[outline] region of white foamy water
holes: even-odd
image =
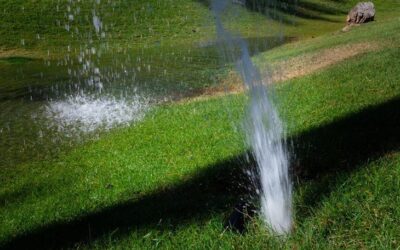
[[[46,106],[45,112],[46,116],[59,131],[69,134],[80,132],[84,132],[85,133],[94,131],[99,128],[108,130],[117,126],[125,126],[142,119],[149,108],[148,102],[145,98],[135,95],[128,99],[116,99],[115,97],[105,96],[96,98],[88,95],[69,96],[66,100],[52,101]]]
[[[261,202],[261,211],[265,221],[277,234],[285,234],[291,231],[292,225],[292,188],[289,176],[289,165],[288,156],[284,139],[284,133],[281,121],[275,109],[268,99],[268,95],[267,90],[263,83],[253,79],[250,83],[249,88],[250,102],[245,124],[246,137],[251,148],[257,164],[259,177],[261,188],[260,198]]]
[[[246,42],[241,37],[233,35],[228,31],[224,27],[221,16],[229,11],[229,5],[233,2],[230,0],[213,0],[213,8],[216,19],[216,25],[218,37],[224,45],[221,51],[226,59],[237,62],[237,69],[241,76],[249,97],[249,102],[246,116],[244,130],[247,140],[249,146],[256,162],[258,170],[254,172],[255,177],[251,179],[259,180],[260,184],[260,192],[261,214],[264,220],[270,228],[278,234],[285,234],[289,233],[292,227],[292,187],[289,175],[289,163],[285,140],[283,125],[273,104],[270,100],[267,87],[267,83],[263,82],[259,72],[252,62]],[[241,52],[240,58],[236,56],[235,52],[238,48]]]

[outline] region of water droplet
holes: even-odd
[[[102,25],[100,18],[94,14],[93,15],[93,24],[95,28],[97,34],[98,33],[99,33],[101,29]]]

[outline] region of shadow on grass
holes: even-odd
[[[28,57],[21,57],[15,56],[11,56],[9,57],[0,57],[0,63],[15,64],[21,64],[32,61],[37,60],[39,59]]]
[[[87,243],[111,232],[116,237],[120,237],[132,230],[151,228],[163,230],[173,230],[176,226],[195,221],[200,222],[210,217],[210,212],[219,213],[231,209],[242,191],[232,184],[237,182],[232,180],[241,177],[236,174],[239,169],[239,163],[236,159],[218,164],[196,175],[186,182],[168,189],[158,190],[143,197],[107,208],[71,221],[52,224],[15,238],[3,248],[8,249],[48,249],[73,247],[78,243]]]
[[[280,22],[291,25],[296,25],[296,22],[289,16],[294,16],[299,17],[305,19],[318,20],[330,22],[338,22],[330,18],[326,17],[326,15],[344,15],[348,13],[341,9],[326,5],[322,4],[315,3],[303,1],[293,0],[234,0],[231,2],[234,2],[245,7],[249,10],[255,12],[261,13],[267,17]],[[212,0],[196,0],[210,8]]]
[[[370,162],[378,159],[384,155],[400,149],[400,96],[385,103],[375,106],[369,107],[359,112],[320,127],[305,132],[296,137],[292,138],[294,143],[294,148],[297,158],[294,163],[294,174],[301,182],[312,181],[312,186],[309,192],[307,192],[302,202],[302,207],[316,207],[324,196],[328,195],[338,184],[337,182],[340,176],[348,176],[349,173]],[[299,211],[298,215],[308,216],[307,212]]]
[[[120,237],[133,230],[146,229],[172,230],[176,227],[185,223],[200,222],[210,218],[211,214],[225,214],[230,212],[238,197],[245,193],[245,189],[237,184],[246,182],[241,170],[245,157],[241,155],[209,167],[184,183],[146,195],[140,198],[107,208],[71,221],[64,221],[43,227],[11,239],[3,248],[10,249],[40,249],[72,247],[78,244],[89,242],[111,234],[115,237]],[[294,142],[294,150],[297,156],[294,162],[294,171],[302,182],[312,181],[316,183],[313,191],[306,195],[303,206],[317,207],[322,197],[332,191],[338,183],[334,183],[335,177],[340,174],[347,173],[368,162],[400,148],[400,98],[396,98],[385,103],[365,109],[359,112],[305,132],[290,139]],[[325,179],[329,179],[330,185],[325,185]],[[301,217],[308,214],[296,213]]]

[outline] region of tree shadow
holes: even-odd
[[[341,10],[336,8],[325,6],[320,4],[293,0],[247,0],[245,5],[249,10],[258,12],[263,14],[273,19],[281,21],[288,17],[286,15],[299,17],[305,19],[318,20],[332,22],[337,22],[337,21],[327,17],[324,15],[342,14],[346,14]]]
[[[133,230],[157,228],[164,230],[172,230],[177,226],[195,221],[200,222],[209,218],[210,211],[217,213],[229,210],[236,201],[236,197],[243,193],[242,187],[236,186],[232,183],[244,183],[236,178],[243,178],[235,172],[241,171],[239,161],[235,158],[217,164],[197,174],[187,181],[167,189],[157,190],[152,193],[137,199],[133,199],[75,219],[71,221],[64,221],[42,227],[13,239],[5,245],[3,249],[43,249],[66,248],[72,247],[78,243],[88,243],[95,239],[115,231],[114,236],[120,237]]]
[[[133,230],[148,229],[173,230],[182,224],[205,221],[210,218],[211,214],[228,214],[239,197],[245,196],[248,191],[249,180],[243,172],[243,167],[247,160],[247,152],[243,154],[208,167],[181,184],[147,194],[142,197],[130,200],[72,220],[57,222],[16,237],[10,240],[3,248],[8,249],[45,249],[73,247],[77,244],[88,243],[100,238],[104,235],[111,234],[115,237],[121,237]],[[368,107],[361,111],[342,118],[292,137],[296,158],[293,162],[294,173],[302,182],[313,181],[314,188],[305,197],[302,206],[317,207],[323,197],[333,191],[339,183],[332,183],[338,178],[328,178],[331,184],[325,186],[327,177],[351,172],[369,161],[376,159],[392,151],[400,149],[400,96],[385,103],[376,106]],[[252,167],[251,160],[244,168]],[[308,214],[295,212],[303,216]],[[303,218],[297,218],[300,222]]]
[[[400,96],[377,106],[371,106],[359,112],[314,129],[305,132],[292,138],[294,146],[294,151],[297,157],[293,164],[294,174],[301,182],[312,180],[313,184],[310,190],[303,198],[303,207],[314,207],[318,205],[322,198],[330,193],[339,184],[334,182],[336,182],[338,176],[346,176],[353,171],[364,164],[378,159],[386,154],[400,149]],[[302,211],[298,214],[308,215]]]
[[[232,2],[245,7],[249,10],[255,12],[261,13],[267,17],[272,19],[286,24],[297,25],[297,23],[289,16],[296,16],[305,19],[319,20],[323,21],[332,22],[339,22],[330,18],[326,17],[326,15],[344,15],[348,13],[342,9],[336,8],[332,6],[309,2],[294,0],[237,0]],[[210,8],[212,0],[196,0]]]
[[[230,58],[225,58],[224,62],[229,63],[233,63],[237,61],[240,57],[242,53],[242,49],[240,45],[243,39],[246,43],[250,56],[254,56],[258,54],[266,51],[271,50],[284,44],[292,42],[298,39],[292,36],[281,36],[269,36],[249,37],[241,38],[237,37],[233,37],[231,42],[234,44],[233,48],[226,53],[229,54]],[[205,42],[199,43],[199,48],[202,49],[209,54],[218,55],[226,49],[225,42],[217,39],[218,40],[212,40]]]

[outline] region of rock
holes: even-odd
[[[347,17],[347,21],[348,25],[365,23],[374,20],[375,14],[376,13],[374,5],[372,2],[360,2],[350,11]]]

